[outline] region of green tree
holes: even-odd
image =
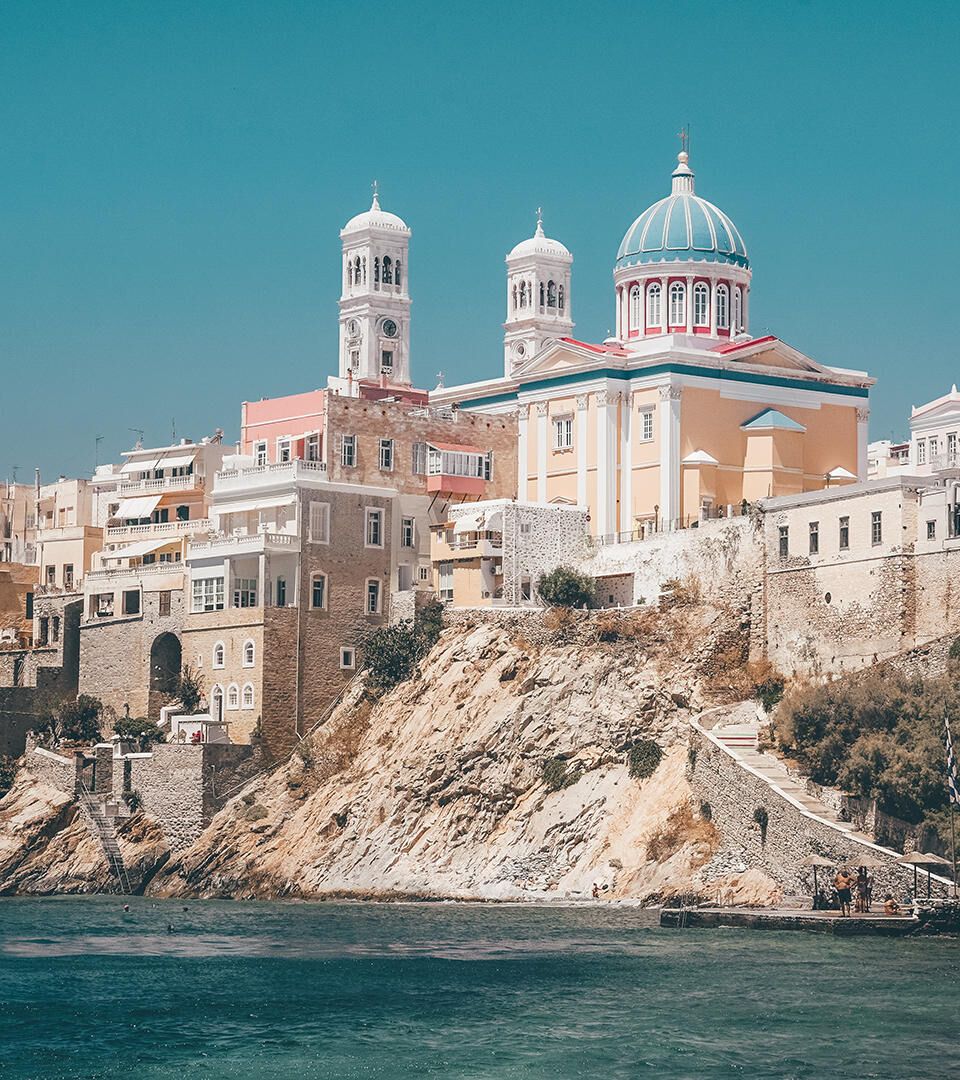
[[[98,741],[101,737],[101,727],[103,708],[102,701],[89,695],[80,694],[76,699],[62,702],[54,712],[49,715],[40,727],[39,733],[42,739],[49,742],[54,746],[59,746],[62,742],[89,743]]]
[[[114,720],[113,728],[115,733],[126,740],[136,741],[143,751],[148,750],[152,744],[164,741],[165,735],[156,722],[142,717],[121,717]]]
[[[202,677],[192,669],[189,664],[184,664],[178,681],[177,694],[185,714],[193,714],[198,711],[202,695]]]
[[[422,654],[421,645],[413,626],[408,620],[397,624],[379,628],[366,641],[363,654],[368,686],[375,690],[385,691],[412,677],[416,670]]]
[[[591,608],[595,606],[596,583],[592,577],[565,566],[561,566],[548,573],[541,574],[537,582],[537,592],[544,603],[553,606],[576,608]]]

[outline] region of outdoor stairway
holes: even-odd
[[[765,778],[775,790],[806,810],[853,837],[873,844],[872,838],[856,830],[850,822],[841,820],[836,811],[808,791],[804,783],[791,776],[779,758],[769,753],[761,752],[758,747],[759,722],[755,719],[743,719],[741,714],[736,723],[714,727],[711,732],[730,752],[737,760],[753,769]]]
[[[108,816],[104,804],[84,787],[82,795],[84,805],[95,830],[110,869],[117,882],[119,891],[124,894],[131,894],[131,888],[117,840],[116,833],[112,819],[115,815]],[[116,811],[116,805],[109,808]]]

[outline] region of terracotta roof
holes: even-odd
[[[602,344],[587,343],[571,337],[563,337],[558,340],[601,354],[611,354],[619,356],[626,356],[627,354],[621,347]]]

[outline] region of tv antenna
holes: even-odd
[[[95,438],[95,470],[99,465],[99,455],[100,445],[104,439],[104,435],[97,435]]]
[[[137,434],[138,438],[134,449],[143,449],[143,444],[144,430],[136,427],[129,427],[128,430]]]

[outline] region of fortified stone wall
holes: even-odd
[[[655,604],[666,580],[695,578],[699,584],[705,599],[739,608],[747,603],[761,577],[763,562],[762,533],[753,519],[747,515],[727,519],[704,521],[696,528],[656,534],[649,539],[627,543],[598,547],[594,555],[585,562],[583,569],[598,578],[633,574],[633,603]]]
[[[45,784],[72,797],[76,793],[77,779],[76,761],[72,753],[59,754],[29,745],[22,764],[37,781]]]
[[[203,758],[204,746],[161,744],[153,747],[151,757],[129,759],[129,787],[143,798],[143,811],[158,822],[173,853],[187,848],[202,832],[204,825]],[[120,783],[115,783],[114,796],[121,797]],[[113,775],[121,774],[125,770],[116,769]]]
[[[859,843],[844,833],[790,803],[761,777],[738,762],[696,725],[690,725],[688,779],[704,813],[708,815],[721,834],[724,851],[738,854],[749,867],[760,869],[780,884],[788,895],[810,894],[812,890],[812,871],[799,863],[806,855],[817,854],[835,861],[838,866],[857,866],[857,856],[866,853],[885,864],[871,871],[875,880],[874,897],[882,897],[887,890],[900,899],[912,891],[913,870],[896,864],[896,854],[874,845]],[[945,896],[949,887],[934,881],[932,893]],[[761,811],[766,813],[766,827],[762,828],[755,815],[762,816]],[[827,871],[828,882],[820,875],[821,886],[828,885],[833,876]]]
[[[170,593],[170,614],[160,614],[160,592],[143,592],[141,598],[141,614],[134,616],[114,617],[83,622],[80,626],[80,651],[79,692],[97,697],[118,715],[123,715],[125,706],[129,706],[130,715],[158,720],[160,707],[167,701],[167,695],[151,687],[151,648],[159,635],[170,632],[180,640],[184,621],[184,593],[180,588]]]

